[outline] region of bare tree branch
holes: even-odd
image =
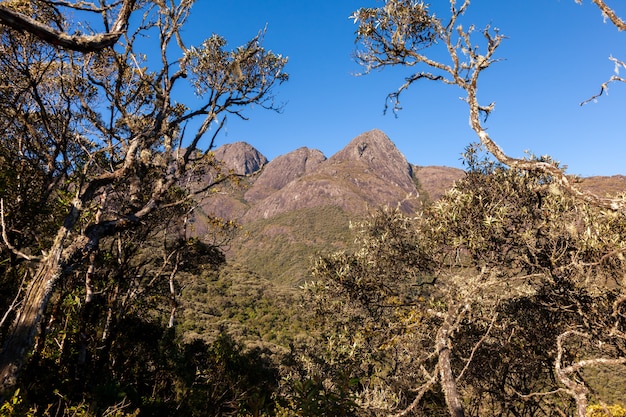
[[[578,188],[558,165],[550,161],[515,158],[508,155],[490,136],[482,125],[481,116],[488,116],[496,104],[480,105],[478,98],[478,81],[483,72],[499,59],[495,57],[496,51],[505,37],[489,25],[482,30],[482,46],[473,41],[474,26],[464,28],[458,21],[469,6],[469,0],[465,0],[458,9],[455,0],[450,0],[450,15],[447,23],[443,24],[440,18],[430,14],[425,4],[400,0],[387,0],[385,6],[377,9],[360,9],[352,16],[358,25],[357,37],[360,47],[356,54],[356,59],[365,69],[365,74],[376,68],[399,65],[412,67],[420,65],[427,68],[406,79],[405,83],[395,92],[388,95],[388,101],[392,101],[394,110],[400,109],[399,100],[401,93],[405,91],[415,82],[423,79],[441,82],[458,86],[466,92],[465,99],[469,107],[470,125],[486,149],[500,162],[512,168],[535,171],[553,177],[564,190],[589,203],[614,211],[626,212],[626,199],[602,197]],[[446,47],[451,65],[428,57],[422,50],[437,47],[441,42]],[[407,13],[415,15],[411,21],[404,18]],[[605,4],[599,0],[594,0],[601,7]],[[617,19],[618,28],[621,21]],[[414,23],[417,18],[420,24]]]
[[[115,23],[109,32],[93,35],[68,35],[38,21],[22,13],[13,10],[4,6],[0,5],[0,23],[15,30],[27,32],[36,36],[42,40],[55,46],[84,53],[97,51],[114,45],[126,30],[129,18],[135,6],[136,0],[124,0]]]
[[[586,417],[588,403],[587,396],[589,389],[585,386],[584,382],[577,382],[568,376],[586,367],[600,365],[617,365],[626,363],[626,357],[608,358],[594,358],[575,362],[568,366],[563,367],[563,357],[565,350],[563,344],[565,339],[571,336],[576,336],[587,339],[591,337],[589,334],[575,330],[571,330],[560,334],[557,338],[557,356],[555,362],[555,369],[556,375],[560,382],[567,387],[566,391],[574,398],[577,408],[577,417]]]
[[[5,312],[0,320],[0,328],[4,327],[6,320],[13,311],[20,305],[21,301],[21,294],[23,290],[26,280],[28,276],[28,272],[29,271],[25,272],[16,294],[11,303],[7,308]]]
[[[4,211],[4,199],[0,199],[0,224],[2,231],[2,238],[5,245],[13,254],[19,257],[29,261],[39,259],[37,256],[28,255],[13,246],[10,242],[6,232],[5,216]]]
[[[613,82],[626,82],[626,79],[620,76],[619,77],[619,72],[620,66],[622,69],[626,69],[626,63],[615,58],[611,56],[609,60],[613,61],[615,65],[615,75],[611,76],[609,80],[601,84],[600,92],[594,95],[588,99],[580,103],[581,107],[582,106],[592,101],[594,101],[608,91],[608,85]]]
[[[613,9],[606,4],[604,0],[592,0],[593,3],[595,3],[605,17],[609,19],[616,27],[620,31],[626,30],[626,23],[617,15]],[[577,4],[582,4],[582,0],[575,0]]]
[[[493,316],[488,328],[486,331],[476,344],[475,343],[470,354],[469,358],[468,358],[464,367],[456,378],[457,382],[462,379],[465,373],[468,369],[477,350],[482,345],[489,335],[498,317],[498,315],[496,312]]]
[[[438,365],[436,365],[434,371],[433,369],[432,375],[428,375],[427,381],[418,388],[416,397],[413,400],[410,405],[400,412],[391,417],[404,417],[412,413],[414,409],[418,406],[422,399],[425,394],[435,385],[438,380],[439,371],[438,369]]]

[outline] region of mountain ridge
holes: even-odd
[[[225,145],[215,150],[215,159],[222,160],[225,167],[240,175],[249,175],[245,192],[232,194],[229,198],[219,197],[200,204],[203,212],[236,219],[245,223],[262,218],[266,219],[290,211],[318,206],[335,205],[352,214],[360,215],[378,206],[399,204],[403,211],[409,212],[419,206],[420,191],[417,186],[420,180],[414,177],[413,167],[390,139],[381,131],[375,129],[361,134],[354,138],[342,149],[328,158],[319,150],[302,147],[269,161],[257,150],[240,142],[235,145]],[[448,173],[444,177],[445,187],[450,187],[454,180],[462,176],[463,170],[441,167]],[[224,207],[238,207],[235,211],[228,212]],[[426,181],[431,188],[436,187],[432,182]],[[253,172],[250,167],[259,168]],[[435,191],[435,196],[442,193]]]
[[[246,177],[244,188],[223,190],[200,202],[200,211],[207,217],[218,217],[246,222],[270,218],[279,214],[303,208],[328,205],[337,205],[350,214],[361,215],[373,208],[386,205],[399,205],[403,211],[410,212],[418,208],[422,201],[434,201],[441,197],[465,173],[461,169],[442,166],[418,166],[410,164],[387,135],[378,129],[373,129],[355,137],[343,148],[328,158],[318,149],[302,147],[277,157],[270,161],[257,149],[245,142],[236,142],[220,146],[213,152],[214,158],[223,164],[223,170],[227,169]],[[626,191],[626,175],[596,176],[578,179],[582,188],[600,195],[613,194]],[[206,177],[199,181],[208,181]]]
[[[356,136],[342,149],[328,158],[319,150],[302,147],[269,161],[260,152],[244,142],[240,142],[216,149],[214,158],[222,161],[223,167],[243,176],[240,186],[225,185],[207,198],[200,201],[192,222],[195,235],[200,236],[207,232],[211,219],[218,217],[236,222],[241,225],[225,249],[227,260],[245,270],[260,272],[261,277],[292,288],[307,280],[311,259],[321,253],[348,247],[353,240],[349,227],[350,223],[383,206],[398,207],[407,214],[415,213],[424,203],[437,200],[466,174],[462,169],[437,166],[418,166],[410,164],[387,135],[379,130],[372,130]],[[580,183],[596,192],[626,190],[626,176],[583,178]]]

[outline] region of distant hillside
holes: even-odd
[[[413,171],[414,178],[418,181],[418,187],[424,200],[429,201],[434,201],[438,199],[453,186],[454,182],[461,178],[464,174],[463,170],[455,168],[436,166],[426,166],[422,167],[414,166]]]
[[[398,206],[407,213],[413,212],[425,202],[437,200],[465,174],[463,170],[448,167],[411,165],[388,137],[380,130],[372,130],[355,137],[341,150],[328,158],[319,150],[303,147],[269,161],[257,150],[247,143],[239,142],[223,146],[215,150],[215,159],[223,161],[224,167],[246,177],[238,186],[224,188],[201,201],[194,220],[193,229],[198,236],[207,232],[205,224],[213,216],[235,220],[242,226],[227,248],[229,263],[242,266],[239,270],[253,270],[263,278],[275,283],[294,286],[306,279],[311,259],[321,252],[332,251],[345,247],[352,241],[348,223],[384,205]],[[626,176],[582,178],[581,186],[601,195],[626,191]],[[201,181],[211,180],[205,177]]]
[[[626,192],[626,176],[622,175],[617,175],[613,176],[594,176],[580,179],[580,186],[584,189],[588,190],[600,196],[614,196],[618,194]]]
[[[199,235],[206,233],[205,223],[213,216],[236,220],[242,227],[227,247],[229,262],[241,265],[243,270],[253,270],[265,279],[291,286],[306,280],[311,258],[322,251],[332,251],[346,246],[351,240],[349,228],[350,221],[384,205],[399,206],[404,212],[412,212],[419,208],[422,202],[438,198],[464,174],[462,170],[443,167],[418,167],[411,165],[388,137],[380,130],[373,130],[355,137],[340,151],[328,158],[320,151],[303,147],[269,161],[257,150],[245,143],[239,142],[219,147],[214,153],[216,159],[222,161],[224,168],[246,176],[239,186],[223,188],[200,202],[193,221],[193,232]],[[200,187],[211,178],[203,177],[193,186]]]

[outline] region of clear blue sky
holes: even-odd
[[[245,42],[267,25],[265,47],[290,58],[286,69],[291,80],[276,89],[277,100],[286,103],[282,114],[256,109],[247,112],[251,119],[244,122],[231,118],[217,144],[246,140],[269,159],[304,146],[318,149],[330,157],[360,133],[376,128],[383,130],[412,164],[461,167],[460,155],[468,143],[478,140],[469,126],[467,106],[459,98],[463,92],[453,87],[426,81],[415,84],[402,98],[403,109],[396,118],[390,113],[383,115],[386,94],[396,89],[410,72],[398,69],[386,70],[359,77],[353,75],[361,70],[353,60],[355,24],[348,18],[357,8],[380,5],[376,0],[305,1],[301,0],[226,0],[217,2],[198,0],[193,7],[189,24],[185,31],[186,42],[198,44],[213,32],[225,36],[233,48]],[[610,24],[604,24],[599,10],[588,0],[581,6],[571,0],[475,0],[466,18],[481,27],[488,22],[508,37],[499,49],[499,57],[505,59],[484,72],[478,95],[482,103],[496,102],[496,108],[486,124],[491,135],[509,155],[521,157],[528,150],[539,155],[549,154],[569,167],[568,172],[582,176],[626,174],[626,84],[613,84],[608,95],[582,107],[578,104],[599,91],[600,84],[613,74],[613,64],[607,59],[611,55],[626,60],[626,33],[620,33]],[[435,0],[433,8],[445,12],[448,1]],[[626,7],[622,5],[621,15],[626,18]]]

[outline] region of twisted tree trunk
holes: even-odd
[[[59,246],[49,253],[47,257],[42,260],[35,275],[29,284],[16,316],[6,336],[3,348],[0,364],[0,401],[15,387],[19,373],[26,360],[28,353],[32,350],[35,337],[51,295],[62,274],[62,269],[60,263],[61,247]]]
[[[71,231],[80,217],[82,205],[80,200],[76,198],[48,253],[39,262],[39,266],[27,289],[19,307],[16,311],[16,316],[6,335],[0,358],[0,403],[15,386],[19,373],[33,347],[35,338],[50,298],[56,286],[63,275],[67,261],[74,258],[75,254],[86,247],[80,238],[66,249],[65,244]]]

